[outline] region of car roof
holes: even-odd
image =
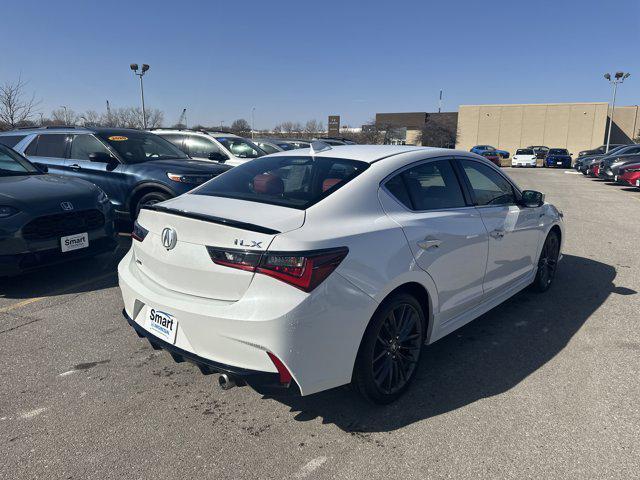
[[[65,126],[63,127],[37,127],[26,129],[18,129],[2,132],[0,132],[0,136],[11,135],[49,134],[72,133],[75,134],[87,134],[98,133],[117,134],[150,133],[144,130],[121,128],[99,127],[81,127]]]
[[[355,160],[372,163],[390,156],[411,152],[423,151],[428,154],[425,158],[432,156],[440,156],[444,154],[451,155],[459,155],[470,156],[469,152],[442,148],[393,145],[342,145],[338,146],[333,146],[329,149],[324,150],[315,153],[315,157],[337,158],[351,160]],[[305,148],[280,152],[271,155],[277,156],[295,156],[308,155],[310,151]]]

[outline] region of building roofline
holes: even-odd
[[[560,102],[558,103],[523,103],[501,104],[471,104],[459,105],[459,108],[466,107],[487,107],[510,106],[539,106],[562,105],[608,105],[608,102]]]

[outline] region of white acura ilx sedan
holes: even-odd
[[[282,152],[242,164],[182,196],[143,209],[134,228],[132,247],[118,267],[125,308],[123,313],[133,328],[156,348],[167,349],[176,361],[192,361],[205,373],[219,373],[222,388],[248,384],[261,393],[307,395],[351,382],[368,400],[388,404],[402,394],[413,379],[423,345],[439,340],[528,286],[545,292],[554,278],[563,240],[562,214],[537,191],[521,191],[503,172],[481,157],[464,151],[403,146],[330,146],[317,141],[311,149]]]

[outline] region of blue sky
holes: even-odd
[[[44,113],[65,104],[79,112],[88,109],[103,110],[107,98],[114,107],[139,104],[138,84],[128,66],[132,62],[152,65],[144,81],[147,104],[165,111],[165,123],[174,123],[186,106],[189,123],[219,124],[243,117],[249,120],[252,106],[256,108],[256,127],[264,128],[286,120],[301,121],[316,118],[325,122],[328,114],[341,114],[344,124],[359,125],[383,111],[435,111],[439,89],[445,89],[445,110],[456,110],[459,104],[607,101],[611,93],[602,73],[622,69],[632,74],[619,91],[618,104],[640,104],[640,4],[639,0],[601,1],[391,1],[198,1],[49,1],[7,0],[3,7],[1,82],[15,79],[20,73],[41,101]]]

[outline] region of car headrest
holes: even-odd
[[[265,173],[254,176],[253,187],[255,193],[273,195],[280,195],[284,193],[284,181],[278,176],[273,174]]]
[[[328,178],[323,181],[322,187],[322,191],[324,192],[328,190],[337,184],[343,181],[339,178]]]

